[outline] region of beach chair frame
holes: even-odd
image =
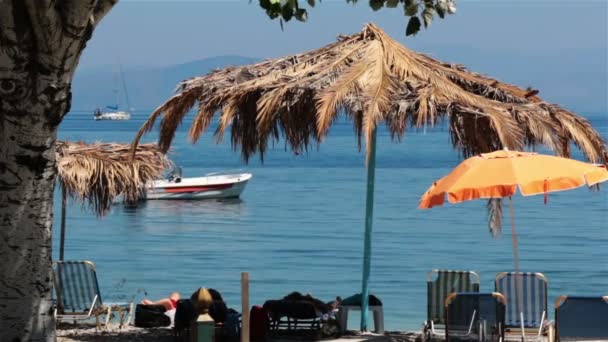
[[[495,278],[495,291],[501,293],[508,298],[512,294],[502,290],[501,282],[506,278],[512,277],[514,282],[517,282],[517,276],[522,277],[522,286],[523,284],[522,294],[525,294],[526,289],[530,288],[530,286],[534,285],[533,293],[541,293],[541,298],[534,298],[530,299],[529,295],[525,297],[529,300],[524,302],[524,311],[528,311],[529,315],[534,315],[539,307],[533,308],[533,303],[529,301],[539,302],[542,310],[539,324],[530,325],[526,325],[525,315],[522,311],[519,314],[515,313],[518,317],[519,324],[510,324],[512,321],[509,314],[511,312],[507,303],[505,325],[506,329],[513,332],[518,331],[521,336],[522,340],[525,340],[527,332],[535,332],[537,342],[541,340],[543,334],[547,334],[549,327],[549,323],[547,318],[548,312],[547,310],[548,302],[547,296],[548,292],[548,280],[544,274],[537,272],[519,272],[518,274],[514,272],[499,272]],[[516,283],[512,283],[513,285],[512,291],[517,291]],[[528,279],[533,278],[536,284],[531,283]],[[539,288],[538,284],[541,284]]]
[[[86,260],[82,261],[53,261],[53,280],[56,298],[56,303],[54,311],[54,316],[57,322],[64,321],[72,321],[75,323],[80,320],[87,320],[95,316],[97,329],[101,328],[101,322],[100,318],[105,315],[104,326],[108,326],[114,310],[120,318],[120,327],[131,322],[133,313],[133,303],[119,303],[103,304],[97,278],[96,267],[92,261]],[[91,304],[82,310],[75,310],[74,306],[67,308],[64,296],[69,292],[77,292],[67,296],[69,296],[88,303],[89,299]],[[64,279],[75,276],[79,277],[79,279],[84,280],[86,284],[80,284],[80,288],[73,287],[69,290],[64,289],[63,284]],[[73,271],[67,276],[62,276],[62,272],[67,272],[65,265],[79,265],[89,272],[89,274],[77,274]],[[83,286],[88,286],[88,294],[93,296],[93,298],[88,298],[78,297],[77,293],[84,292]],[[125,323],[125,315],[128,316]]]
[[[458,296],[469,296],[473,295],[478,296],[486,296],[490,295],[498,302],[503,305],[497,309],[502,309],[503,313],[502,315],[503,319],[507,301],[503,294],[496,292],[487,293],[471,292],[455,292],[450,294],[446,297],[444,305],[445,315],[445,341],[450,342],[449,323],[449,307]],[[456,337],[470,337],[473,329],[476,317],[479,313],[475,310],[473,310],[467,332],[464,334],[456,334]],[[487,327],[485,321],[479,320],[479,332],[478,341],[486,341],[487,332],[486,334]],[[504,322],[498,322],[497,330],[498,340],[500,342],[504,342],[505,329]]]
[[[560,310],[569,298],[579,300],[602,301],[608,306],[608,295],[604,296],[571,296],[561,295],[556,299],[555,304],[555,320],[553,325],[555,336],[554,341],[559,342],[563,340],[560,334],[560,328],[559,324],[560,320]],[[599,337],[603,342],[608,336],[608,328],[603,336],[583,337],[573,337],[568,336],[566,340],[570,341],[587,340],[598,340]],[[605,320],[599,323],[606,325],[607,320]],[[567,339],[569,337],[572,339]]]
[[[269,320],[270,329],[273,333],[283,329],[290,331],[294,331],[300,329],[304,329],[317,330],[321,328],[322,321],[320,317],[305,319],[300,319],[287,316],[277,317],[273,317],[271,316]]]
[[[426,341],[430,341],[433,337],[442,335],[445,330],[445,316],[444,303],[448,295],[454,292],[479,292],[480,281],[480,277],[476,272],[472,271],[438,269],[434,269],[427,273],[427,318],[423,325],[423,331]],[[457,274],[462,276],[467,274],[470,286],[469,288],[462,287],[460,288],[446,288],[439,292],[438,298],[433,298],[433,286],[444,274],[453,275]]]

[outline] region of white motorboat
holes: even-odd
[[[147,186],[144,199],[153,200],[176,199],[207,199],[238,198],[243,191],[248,181],[252,177],[252,173],[212,173],[202,177],[184,178],[180,176],[171,176],[166,179],[153,181]]]

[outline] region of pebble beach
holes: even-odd
[[[111,325],[105,328],[99,330],[94,327],[96,326],[86,325],[73,326],[69,325],[62,325],[57,328],[57,342],[64,342],[103,341],[112,342],[128,342],[132,341],[136,342],[140,341],[153,342],[168,342],[173,341],[173,333],[171,329],[165,328],[140,328],[132,326],[128,326],[120,328],[118,325]],[[422,341],[421,336],[419,332],[395,332],[388,332],[383,335],[368,333],[363,334],[356,332],[350,332],[338,339],[329,339],[313,338],[308,335],[302,335],[296,334],[287,336],[268,337],[267,341],[273,342],[292,341],[301,341],[318,340],[339,342],[340,341],[356,342],[361,341],[394,342],[407,342]]]

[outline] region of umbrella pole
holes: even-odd
[[[522,290],[523,286],[522,282],[522,278],[519,271],[518,243],[517,233],[516,232],[514,220],[514,212],[512,202],[512,197],[509,197],[509,204],[511,224],[512,240],[514,260],[516,287],[517,304],[519,309],[520,318],[523,323],[523,295]],[[523,335],[522,338],[523,341]]]
[[[361,331],[367,331],[369,316],[369,289],[368,284],[371,265],[371,239],[373,216],[375,173],[376,138],[376,128],[374,128],[370,142],[370,151],[369,158],[367,161],[367,182],[366,205],[364,248],[363,271],[362,281],[361,302],[361,322],[360,327]]]
[[[62,261],[64,260],[64,250],[65,234],[66,212],[66,196],[67,198],[66,190],[65,186],[62,186],[62,195],[61,222],[61,228],[60,243],[59,260]]]

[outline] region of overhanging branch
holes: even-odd
[[[115,5],[118,3],[118,0],[99,0],[93,12],[93,18],[94,22],[93,25],[96,26],[105,16],[113,7]]]

